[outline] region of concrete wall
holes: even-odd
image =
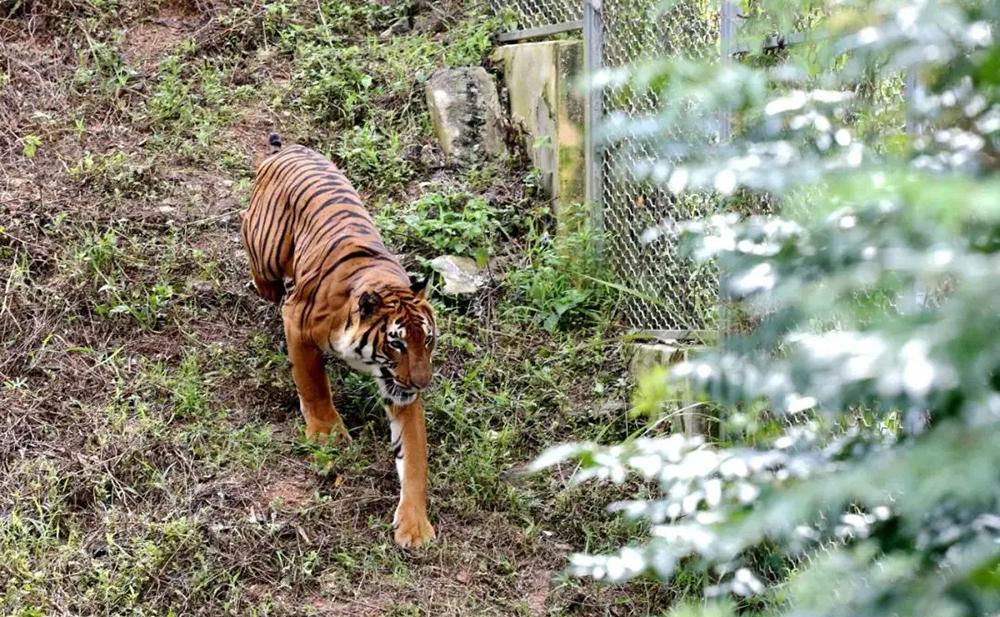
[[[567,40],[511,44],[496,49],[491,57],[501,68],[509,95],[511,121],[524,132],[525,145],[533,163],[543,173],[543,184],[553,198],[554,209],[562,226],[566,207],[575,203],[581,204],[585,201],[584,97],[575,84],[583,69],[583,46],[581,41]]]

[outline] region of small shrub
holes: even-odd
[[[455,29],[448,32],[445,43],[445,63],[449,66],[459,66],[478,65],[482,63],[487,54],[493,47],[493,33],[504,31],[504,27],[512,24],[500,18],[489,15],[481,14],[476,17],[463,22]]]
[[[411,166],[402,156],[403,146],[397,133],[384,134],[371,124],[366,124],[360,127],[344,132],[337,145],[336,153],[352,181],[359,189],[380,193],[393,192],[402,187],[412,174]]]
[[[41,138],[33,134],[29,134],[22,139],[23,146],[22,147],[22,151],[25,157],[29,159],[33,159],[37,152],[37,148],[42,144]]]
[[[304,111],[311,113],[318,122],[355,122],[363,120],[362,113],[367,111],[373,85],[373,77],[364,69],[365,51],[361,46],[334,47],[322,42],[302,44],[297,52],[297,68],[294,78],[301,88],[300,103]]]
[[[604,316],[613,297],[612,288],[600,281],[605,278],[594,250],[594,235],[585,226],[576,231],[569,231],[554,237],[545,232],[535,238],[527,251],[525,267],[512,268],[508,275],[508,286],[521,303],[509,309],[513,313],[536,323],[551,332],[570,326],[596,322]]]
[[[421,253],[434,256],[446,253],[475,257],[482,262],[488,257],[500,227],[499,211],[482,198],[466,193],[428,193],[401,209],[385,208],[376,217],[378,225],[396,244]]]
[[[95,307],[96,312],[103,317],[113,317],[121,315],[131,316],[141,328],[149,330],[155,329],[158,324],[165,316],[165,311],[175,295],[173,287],[168,284],[157,284],[152,286],[138,285],[117,286],[109,282],[98,290],[108,299]]]
[[[121,95],[131,80],[135,79],[137,75],[136,71],[125,63],[118,47],[124,37],[120,35],[112,41],[103,41],[97,40],[88,34],[87,38],[88,46],[78,51],[78,66],[72,78],[72,85],[78,93],[94,93],[113,99]]]
[[[73,260],[77,269],[84,275],[94,281],[104,281],[111,273],[122,254],[117,235],[114,229],[110,229],[99,235],[92,235],[85,238],[82,247],[74,253]]]
[[[175,149],[183,155],[197,159],[201,154],[214,148],[219,142],[219,131],[230,122],[234,103],[238,103],[250,93],[250,86],[231,87],[231,74],[228,70],[207,62],[198,64],[184,59],[179,55],[170,55],[161,62],[159,76],[151,97],[146,102],[146,116],[157,133],[157,138],[164,147]]]

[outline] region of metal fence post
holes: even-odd
[[[905,78],[904,91],[906,118],[906,131],[911,138],[917,137],[922,134],[922,127],[918,121],[914,109],[915,102],[919,100],[923,95],[923,91],[916,69],[910,69],[907,73]]]
[[[923,96],[923,88],[917,70],[912,68],[906,73],[904,85],[905,117],[905,128],[910,139],[916,139],[923,134],[923,127],[918,120],[914,106]],[[919,280],[915,284],[914,289],[917,305],[926,306],[929,297],[929,293],[925,285]]]
[[[719,9],[719,21],[720,63],[725,64],[733,61],[734,45],[737,12],[735,3],[731,0],[720,0]],[[720,268],[719,277],[720,294],[717,300],[719,308],[719,322],[718,327],[722,335],[722,344],[725,345],[726,334],[732,330],[734,322],[731,306],[723,299],[721,292],[721,285],[724,274]],[[732,120],[729,109],[723,109],[718,112],[718,136],[719,144],[723,144],[729,141],[732,135]]]
[[[594,77],[602,68],[603,26],[601,0],[584,0],[583,21],[584,59],[586,98],[584,118],[585,130],[585,194],[593,224],[598,258],[604,258],[604,248],[603,169],[603,158],[602,149],[597,139],[596,131],[603,118],[603,88],[595,87]]]
[[[736,7],[733,0],[720,0],[720,9],[719,13],[720,23],[720,62],[725,63],[731,62],[734,48],[734,44],[736,21]],[[723,143],[731,139],[731,118],[728,110],[720,110],[719,115],[719,142]]]

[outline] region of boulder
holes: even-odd
[[[470,162],[504,154],[506,147],[503,137],[501,109],[494,79],[481,67],[462,67],[437,70],[429,80],[426,87],[426,98],[434,130],[442,150],[448,159],[455,162]]]
[[[435,258],[429,262],[432,269],[441,274],[445,283],[441,293],[454,296],[475,294],[487,281],[487,273],[479,267],[474,260],[466,257],[448,255],[444,255]]]
[[[412,27],[409,16],[403,16],[396,20],[385,30],[380,35],[380,39],[385,40],[391,39],[393,37],[410,31]]]

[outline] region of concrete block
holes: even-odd
[[[633,380],[637,381],[651,369],[658,366],[669,367],[685,360],[694,347],[673,341],[664,341],[655,343],[636,343],[631,346],[632,356],[629,369]],[[673,415],[671,422],[672,432],[682,432],[689,436],[709,434],[712,427],[705,415],[703,406],[698,404],[690,388],[685,385],[676,389],[678,396],[674,403],[676,409],[671,411]]]
[[[541,171],[545,189],[549,192],[561,228],[571,224],[568,220],[571,214],[569,206],[585,201],[584,98],[576,83],[583,71],[583,46],[581,41],[564,40],[512,44],[495,49],[491,59],[500,66],[509,96],[511,122],[523,131],[525,146],[535,167]]]
[[[630,364],[630,371],[634,379],[638,379],[645,373],[657,366],[668,367],[684,360],[686,356],[686,349],[675,342],[663,343],[636,343],[631,346],[633,354]]]

